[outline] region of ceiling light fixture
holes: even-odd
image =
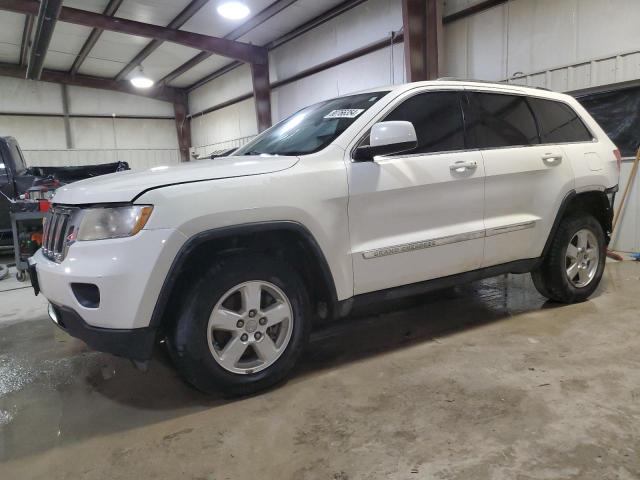
[[[247,17],[250,13],[250,9],[243,3],[236,1],[230,1],[221,4],[217,7],[217,11],[222,17],[233,20],[239,20]]]
[[[154,85],[154,81],[150,78],[144,75],[141,65],[138,70],[130,80],[131,84],[136,88],[145,89],[152,87]]]

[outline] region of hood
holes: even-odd
[[[253,156],[238,156],[205,160],[200,160],[173,166],[161,166],[142,171],[126,171],[101,176],[79,181],[59,188],[54,197],[53,202],[63,204],[84,204],[118,202],[129,202],[146,190],[183,183],[221,179],[253,175],[267,174],[288,169],[297,163],[299,157],[289,156],[275,156],[271,157]]]

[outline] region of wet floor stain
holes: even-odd
[[[314,331],[310,346],[288,383],[263,394],[237,401],[205,396],[180,381],[162,347],[158,348],[147,374],[138,371],[126,360],[93,351],[56,328],[36,309],[30,321],[0,326],[0,471],[11,472],[9,478],[209,478],[493,478],[577,478],[640,475],[640,357],[630,336],[639,334],[637,288],[640,266],[623,264],[608,268],[605,284],[590,302],[566,307],[551,304],[534,291],[528,276],[504,276],[399,302]],[[242,458],[245,450],[251,451],[251,464]],[[188,460],[191,467],[179,467]]]

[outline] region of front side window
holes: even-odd
[[[244,146],[234,152],[233,156],[248,155],[303,155],[317,152],[328,146],[365,112],[389,92],[375,92],[346,96],[326,101],[307,107],[272,127]]]
[[[426,92],[412,97],[406,100],[385,117],[383,121],[411,121],[416,131],[418,142],[417,148],[407,153],[413,154],[454,151],[465,150],[465,135],[461,103],[461,94],[457,92]]]
[[[567,105],[563,103],[555,101],[537,98],[529,98],[530,105],[538,121],[542,143],[558,143],[589,142],[593,140],[592,135],[582,121],[572,109]]]
[[[515,95],[474,92],[469,93],[471,107],[466,116],[467,128],[470,138],[474,141],[476,148],[497,148],[532,145],[540,143],[535,119],[524,97]]]

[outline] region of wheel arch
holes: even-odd
[[[323,319],[335,317],[338,304],[337,293],[333,276],[328,263],[322,250],[312,233],[302,224],[292,221],[275,221],[273,222],[260,222],[217,228],[201,232],[189,238],[176,255],[165,278],[152,313],[150,326],[156,328],[164,326],[171,317],[184,287],[185,282],[191,274],[197,274],[199,269],[204,269],[210,263],[202,260],[211,260],[222,255],[230,255],[249,250],[279,255],[289,260],[291,266],[299,272],[307,283],[319,308],[323,310],[320,315]]]
[[[613,215],[613,197],[617,190],[617,186],[609,189],[601,188],[577,191],[573,190],[568,193],[563,200],[557,214],[543,251],[543,257],[547,254],[556,233],[563,218],[573,213],[580,212],[585,212],[594,216],[601,224],[604,232],[607,246],[611,238]]]

